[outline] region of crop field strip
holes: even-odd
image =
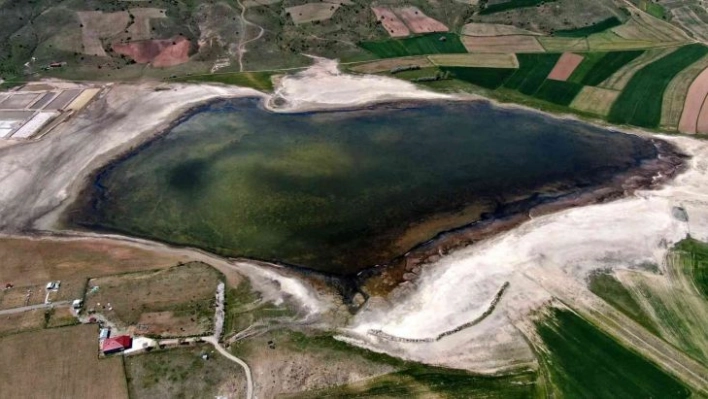
[[[532,53],[545,52],[544,48],[539,42],[535,36],[523,35],[508,35],[506,36],[493,36],[483,37],[463,36],[460,38],[466,50],[471,53],[479,52],[486,53]]]
[[[692,9],[687,6],[682,6],[671,10],[671,14],[674,20],[686,28],[685,29],[693,33],[697,39],[705,41],[708,40],[708,27],[705,23]]]
[[[433,33],[429,34],[401,39],[389,39],[381,41],[371,41],[358,43],[361,47],[380,58],[387,58],[409,56],[433,54],[463,53],[467,52],[458,35],[451,33]]]
[[[466,36],[481,37],[496,36],[519,35],[541,36],[540,33],[516,27],[511,25],[507,25],[491,23],[468,23],[462,27],[460,34]]]
[[[612,32],[625,39],[632,40],[647,40],[657,42],[686,42],[690,41],[689,37],[679,28],[666,22],[644,13],[634,12],[631,18],[624,24],[612,29]]]
[[[504,87],[518,91],[524,94],[532,96],[540,87],[544,82],[549,74],[556,64],[561,55],[559,54],[520,54],[516,57],[519,59],[520,66],[514,74],[504,83]]]
[[[534,7],[546,3],[554,1],[552,0],[510,0],[506,2],[488,5],[485,6],[480,12],[481,15],[488,14],[498,13],[500,12],[507,11],[519,8]]]
[[[538,41],[547,52],[585,52],[589,51],[589,47],[587,38],[558,37],[546,36],[542,36],[537,38]]]
[[[708,48],[700,44],[691,44],[683,47],[639,70],[632,78],[611,109],[608,119],[611,123],[628,124],[642,127],[655,128],[660,126],[663,94],[670,82],[676,75],[708,53]]]
[[[605,117],[609,113],[612,105],[621,92],[602,88],[590,86],[584,86],[582,89],[570,104],[570,108],[580,111]]]
[[[696,62],[676,75],[669,84],[663,95],[663,102],[660,127],[668,129],[677,129],[682,132],[689,133],[688,131],[683,131],[679,126],[688,98],[689,89],[698,76],[708,67],[708,56],[705,56]]]
[[[634,51],[625,51],[602,53],[589,53],[584,61],[575,71],[569,80],[573,82],[596,87],[623,67],[644,53],[641,49]]]
[[[678,48],[663,48],[661,49],[651,49],[647,50],[641,55],[625,65],[604,81],[599,86],[604,88],[622,91],[624,88],[634,75],[638,71],[657,60],[669,54]]]
[[[575,37],[580,38],[588,36],[592,34],[601,32],[621,25],[622,23],[618,18],[614,16],[594,24],[585,27],[573,29],[565,30],[559,30],[554,32],[554,36],[563,37]]]
[[[456,67],[468,67],[491,68],[519,68],[519,63],[515,53],[502,53],[476,54],[470,53],[468,54],[449,54],[431,55],[427,57],[435,66]]]
[[[626,397],[631,398],[645,397],[668,398],[688,398],[692,394],[683,384],[665,373],[652,363],[621,344],[590,323],[571,311],[552,308],[544,320],[536,323],[537,334],[542,342],[539,352],[541,360],[552,384],[562,397],[573,398],[577,397],[608,398]]]
[[[411,56],[407,57],[389,58],[347,66],[348,69],[354,72],[361,73],[374,73],[387,72],[393,69],[403,67],[417,67],[421,68],[432,67],[433,65],[430,61],[428,56]]]
[[[477,86],[492,90],[494,90],[502,86],[509,77],[515,73],[515,69],[503,68],[478,68],[456,67],[441,67],[441,70],[451,73],[452,76],[459,80],[473,84]]]

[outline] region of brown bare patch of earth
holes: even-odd
[[[412,32],[417,33],[445,32],[449,31],[448,27],[439,21],[429,17],[416,7],[412,6],[397,8],[394,11],[409,28]]]
[[[342,4],[324,3],[309,3],[305,4],[286,8],[286,10],[296,25],[317,21],[321,21],[330,19],[341,5]]]
[[[468,23],[462,27],[461,33],[462,35],[482,37],[493,36],[522,35],[541,35],[539,33],[527,30],[510,25],[490,23]]]
[[[128,27],[128,32],[133,40],[146,40],[151,38],[151,19],[162,19],[167,18],[164,9],[152,8],[132,8],[128,11],[134,18],[133,23]]]
[[[45,310],[40,309],[22,312],[0,315],[0,337],[2,336],[9,335],[31,330],[38,330],[43,328],[45,323]],[[3,379],[0,376],[0,381]]]
[[[56,307],[52,309],[47,311],[49,316],[46,320],[45,328],[53,328],[72,325],[79,324],[79,322],[69,306],[65,306],[61,307]]]
[[[694,134],[698,132],[699,118],[706,118],[705,111],[703,111],[705,101],[708,94],[708,67],[697,76],[690,86],[685,101],[678,128],[680,132],[685,133]]]
[[[362,73],[376,73],[389,71],[395,68],[411,66],[423,68],[434,66],[426,56],[412,56],[408,57],[390,58],[375,61],[350,67],[349,69],[355,72]]]
[[[162,311],[158,312],[147,312],[142,314],[137,324],[136,333],[141,334],[145,334],[174,337],[196,336],[204,333],[205,328],[197,323],[196,324],[194,318],[188,315],[177,315],[172,311]]]
[[[189,40],[181,36],[170,39],[162,39],[138,41],[126,43],[115,43],[111,46],[115,52],[129,57],[138,63],[143,64],[149,63],[155,67],[166,67],[173,66],[188,62],[190,44]]]
[[[329,347],[325,344],[304,334],[277,330],[234,343],[230,348],[233,353],[248,363],[258,382],[255,387],[255,396],[262,398],[280,398],[289,394],[354,383],[395,371],[394,367],[369,360],[358,354]]]
[[[393,11],[385,7],[371,7],[371,8],[375,15],[377,21],[380,21],[384,29],[388,32],[391,37],[404,37],[409,35],[410,31],[406,25],[393,13]]]
[[[511,36],[488,37],[481,37],[461,36],[461,40],[468,52],[503,53],[518,53],[541,52],[545,51],[536,38],[532,36],[518,35],[509,35]]]
[[[79,326],[47,329],[6,336],[0,339],[0,378],[1,396],[8,398],[92,398],[123,399],[128,397],[127,386],[121,357],[115,357],[99,360],[97,340],[98,333],[96,325],[83,325]]]
[[[552,70],[548,75],[548,79],[560,81],[566,81],[580,64],[583,61],[584,57],[580,55],[572,53],[567,52],[563,53]]]
[[[162,312],[174,312],[175,318],[160,318],[163,324],[171,320],[178,324],[167,326],[163,325],[163,329],[171,331],[185,331],[206,333],[211,327],[214,314],[213,305],[217,286],[221,277],[220,273],[210,266],[198,261],[166,269],[146,272],[141,272],[96,278],[89,281],[85,298],[86,309],[93,309],[121,327],[137,326],[145,313]]]
[[[621,92],[613,90],[590,86],[585,86],[575,98],[571,104],[570,108],[594,114],[603,116],[608,114],[613,104]]]
[[[0,238],[0,259],[2,259],[0,270],[0,284],[12,283],[17,287],[38,284],[40,288],[49,281],[58,280],[84,279],[121,273],[168,268],[188,258],[181,256],[175,256],[126,245],[103,239],[58,240],[23,238]]]
[[[107,56],[102,44],[101,40],[111,38],[123,32],[128,25],[130,20],[128,12],[124,11],[109,13],[104,13],[100,11],[83,11],[77,13],[82,25],[82,52],[87,55],[103,56]]]

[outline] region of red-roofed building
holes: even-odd
[[[119,336],[105,339],[102,344],[101,348],[103,353],[106,354],[114,353],[129,349],[132,347],[132,337],[125,335],[121,335],[123,336]]]

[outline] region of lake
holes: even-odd
[[[219,254],[282,262],[345,276],[388,261],[442,231],[457,228],[492,215],[501,205],[533,195],[566,192],[603,183],[611,176],[657,154],[652,144],[647,140],[598,128],[581,122],[562,120],[523,110],[498,108],[485,102],[447,102],[384,104],[360,110],[279,115],[262,109],[257,99],[222,100],[194,110],[172,129],[101,170],[69,213],[70,224],[105,231],[113,231],[172,243],[199,247]]]

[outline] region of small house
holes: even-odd
[[[114,353],[121,352],[132,347],[132,338],[127,335],[123,335],[119,336],[105,339],[102,344],[101,349],[104,354],[109,354]]]

